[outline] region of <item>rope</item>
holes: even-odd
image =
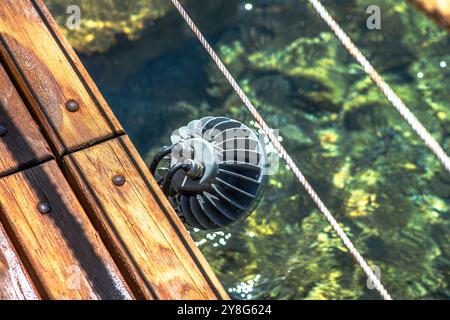
[[[261,116],[221,60],[179,2],[178,0],[171,0],[174,5],[193,32],[206,50],[219,69],[223,74],[242,101],[273,145],[279,153],[300,183],[330,224],[344,244],[347,249],[361,267],[376,289],[384,299],[391,300],[391,297],[365,260],[358,251],[332,214],[328,209],[290,156]]]
[[[419,121],[410,110],[402,101],[391,88],[382,78],[363,54],[356,46],[348,36],[331,16],[319,0],[307,0],[314,8],[319,15],[326,23],[330,28],[342,44],[361,66],[365,72],[372,80],[391,104],[393,105],[400,114],[423,141],[436,156],[446,170],[450,173],[450,158],[439,144]]]

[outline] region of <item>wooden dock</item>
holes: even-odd
[[[450,31],[450,0],[409,0],[410,4],[411,3],[440,25]]]
[[[173,210],[101,94],[41,0],[0,0],[0,299],[228,299],[227,294]]]

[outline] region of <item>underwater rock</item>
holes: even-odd
[[[105,52],[114,45],[117,34],[123,34],[129,39],[136,39],[144,29],[151,25],[153,20],[157,19],[165,15],[168,10],[172,8],[172,4],[168,1],[162,0],[98,0],[94,1],[76,0],[45,0],[45,2],[54,16],[72,45],[77,51],[89,54],[96,52]],[[79,28],[71,30],[64,26],[69,15],[66,11],[70,5],[78,5],[81,10],[81,19]]]
[[[280,139],[362,254],[381,270],[381,279],[395,299],[450,297],[448,266],[450,262],[449,231],[450,179],[435,158],[353,60],[306,1],[252,0],[252,10],[245,10],[242,1],[196,0],[186,2],[199,25],[243,89],[271,127],[280,130]],[[122,12],[113,11],[114,19],[130,21],[111,28],[107,25],[95,24],[78,34],[66,31],[71,42],[84,53],[109,50],[104,53],[84,57],[124,126],[147,161],[159,147],[166,144],[171,130],[185,124],[186,119],[195,119],[207,115],[227,115],[259,129],[238,97],[174,11],[167,14],[169,2],[159,8],[158,1],[142,0],[123,3]],[[224,285],[238,298],[315,299],[378,299],[376,292],[367,288],[367,279],[283,162],[280,161],[279,170],[270,176],[266,194],[257,210],[245,221],[223,231],[212,233],[191,230],[191,234]],[[392,0],[378,1],[382,14],[382,30],[368,30],[366,8],[373,3],[367,0],[330,0],[325,3],[336,19],[393,88],[448,152],[450,144],[450,93],[447,80],[450,74],[449,36],[403,2]],[[80,2],[94,21],[109,20],[100,13],[101,4],[114,7],[116,2],[103,0],[96,2]],[[48,0],[52,10],[59,11],[58,22],[64,25],[66,0]],[[114,46],[114,36],[125,33],[127,40]],[[95,36],[90,43],[82,38],[91,32]],[[157,24],[151,28],[145,22],[157,18]],[[137,27],[139,21],[145,24],[143,30]]]

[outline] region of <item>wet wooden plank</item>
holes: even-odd
[[[63,169],[95,225],[135,293],[142,298],[173,299],[215,299],[228,297],[225,291],[199,251],[146,167],[128,138],[123,136],[66,156],[63,161]],[[113,185],[112,178],[117,175],[124,175],[126,182],[121,186]]]
[[[411,3],[421,10],[436,22],[440,25],[444,27],[448,30],[450,30],[450,0],[409,0],[410,4]]]
[[[24,95],[26,96],[35,116],[40,122],[58,157],[75,150],[115,136],[123,132],[122,128],[103,99],[79,60],[64,38],[54,29],[56,25],[41,1],[27,0],[21,0],[19,6],[17,0],[2,0],[0,4],[0,54]],[[78,111],[74,112],[67,111],[66,104],[71,101],[75,101],[79,106]]]
[[[36,123],[32,119],[19,95],[11,82],[2,65],[0,63],[0,127],[0,131],[7,129],[0,134],[0,177],[20,170],[23,168],[51,159],[53,156],[44,138],[41,134]]]
[[[38,300],[38,295],[34,287],[21,262],[7,237],[2,225],[0,223],[0,300]]]
[[[0,220],[32,279],[42,298],[55,299],[125,299],[130,298],[127,288],[117,268],[63,176],[55,161],[51,160],[39,166],[0,179]],[[50,212],[44,214],[38,211],[37,206],[42,201],[47,201],[52,208]]]

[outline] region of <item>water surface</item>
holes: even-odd
[[[306,2],[294,0],[185,0],[186,7],[269,124],[280,131],[283,143],[371,265],[380,269],[382,281],[394,298],[419,299],[450,298],[450,178],[430,152],[379,92]],[[148,161],[161,146],[168,143],[170,132],[192,120],[209,115],[224,115],[254,126],[251,117],[168,1],[152,0],[113,1],[47,0],[49,6],[142,156]],[[277,174],[270,177],[269,185],[262,203],[250,218],[224,231],[213,233],[190,230],[193,237],[226,288],[235,298],[308,299],[379,299],[378,295],[367,284],[367,280],[290,172],[282,164]],[[400,96],[446,150],[450,150],[450,93],[448,81],[450,71],[449,36],[403,1],[388,0],[376,1],[381,9],[381,30],[369,30],[366,26],[368,0],[331,0],[323,2]],[[82,10],[81,29],[70,31],[65,26],[67,4],[79,4]]]

